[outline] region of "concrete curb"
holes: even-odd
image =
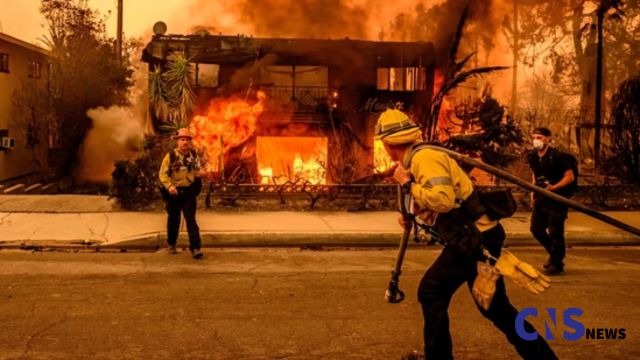
[[[401,234],[396,232],[351,232],[329,233],[269,232],[203,232],[201,236],[202,246],[206,248],[227,247],[341,247],[394,247],[398,245]],[[43,249],[112,249],[155,250],[166,247],[166,234],[160,233],[151,233],[128,237],[112,243],[83,239],[60,241],[53,241],[13,240],[0,243],[0,249],[22,249],[26,250]],[[613,232],[592,232],[588,233],[574,232],[568,232],[566,236],[567,246],[640,246],[640,239],[628,234]],[[526,233],[507,233],[506,247],[527,246],[539,246],[538,242]],[[188,247],[188,238],[186,233],[181,233],[178,242],[179,247]],[[411,240],[410,245],[418,245]]]

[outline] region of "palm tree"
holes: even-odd
[[[187,125],[195,102],[195,94],[193,89],[194,79],[194,71],[191,66],[190,61],[183,52],[178,52],[171,55],[168,65],[168,69],[163,75],[167,85],[167,96],[170,102],[171,107],[169,117],[173,122],[181,127]]]
[[[194,85],[194,73],[190,61],[183,52],[176,52],[170,56],[166,66],[167,70],[163,73],[160,67],[156,66],[149,76],[149,98],[154,114],[163,123],[158,127],[163,130],[171,131],[188,125],[195,101]]]
[[[459,85],[472,78],[478,76],[509,68],[502,66],[482,67],[464,71],[463,70],[467,63],[476,53],[471,53],[460,62],[456,62],[457,52],[463,35],[463,31],[468,15],[470,3],[464,8],[459,21],[452,42],[449,55],[449,62],[445,70],[444,82],[434,97],[432,103],[424,134],[425,138],[429,141],[436,141],[436,133],[439,115],[442,102],[446,95]]]

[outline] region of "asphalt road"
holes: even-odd
[[[200,358],[217,359],[397,359],[421,347],[422,320],[414,290],[424,270],[438,254],[438,250],[410,250],[400,284],[408,296],[402,304],[386,304],[383,297],[395,255],[392,249],[325,250],[273,249],[207,249],[203,261],[192,260],[185,251],[175,256],[164,253],[80,253],[0,251],[0,359],[124,359]],[[531,320],[544,333],[545,308],[581,308],[585,313],[577,319],[587,328],[626,328],[626,339],[566,341],[562,339],[562,318],[553,333],[557,339],[549,342],[561,359],[640,359],[640,248],[575,248],[568,251],[567,275],[555,278],[551,289],[539,296],[530,295],[508,282],[509,297],[518,308],[537,307],[541,315]],[[450,312],[455,355],[459,359],[516,359],[517,355],[500,332],[478,313],[466,288],[460,288],[452,301]],[[512,252],[535,265],[541,264],[546,256],[538,249],[516,248]]]

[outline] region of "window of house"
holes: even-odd
[[[377,71],[377,89],[380,90],[389,90],[389,68],[378,68]]]
[[[217,87],[219,84],[219,76],[220,66],[217,64],[203,64],[199,63],[196,67],[196,85],[200,87]]]
[[[5,53],[0,53],[0,72],[9,72],[9,54]]]
[[[411,91],[426,90],[426,69],[422,67],[393,67],[391,68],[377,68],[377,90],[403,91]]]
[[[29,64],[28,73],[28,77],[35,78],[37,79],[41,77],[41,63],[37,61],[31,61]]]

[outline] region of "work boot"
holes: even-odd
[[[175,245],[169,245],[167,250],[168,254],[177,254],[177,250]]]
[[[543,267],[544,269],[548,269],[552,264],[552,260],[550,256],[549,255],[543,265]]]
[[[558,267],[554,265],[550,265],[548,268],[543,271],[544,274],[550,276],[560,275],[564,275],[564,271],[562,267]]]
[[[203,254],[200,249],[192,249],[191,252],[192,258],[197,259],[201,259],[203,258]]]

